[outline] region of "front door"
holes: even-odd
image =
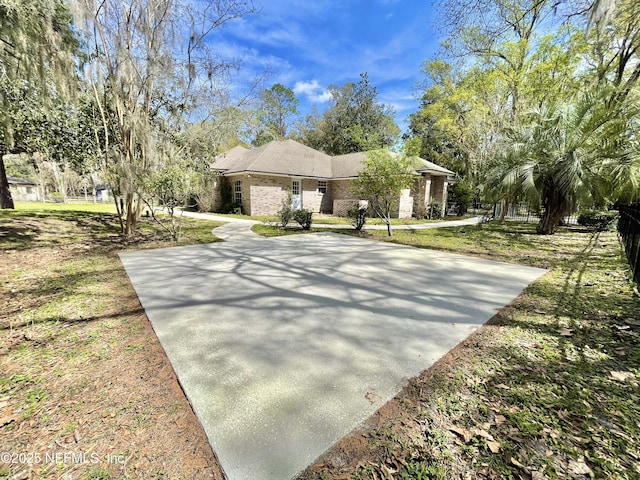
[[[292,205],[291,205],[294,210],[298,210],[302,208],[301,187],[301,182],[298,180],[292,180],[292,186],[291,190],[292,194]]]

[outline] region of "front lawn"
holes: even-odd
[[[0,465],[0,478],[102,478],[222,478],[204,433],[177,381],[172,368],[149,323],[117,255],[122,250],[218,241],[210,232],[218,223],[185,219],[181,243],[173,242],[147,218],[141,219],[140,234],[126,241],[120,237],[117,216],[99,211],[106,205],[18,204],[18,210],[0,210],[0,254],[2,258],[0,277],[0,443],[3,455]]]

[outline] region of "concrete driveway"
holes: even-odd
[[[527,284],[544,274],[544,270],[367,240],[330,233],[321,233],[264,239],[240,234],[228,242],[121,254],[121,258],[147,314],[229,479],[280,480],[294,477],[322,453],[400,391],[409,379],[426,369],[518,295]]]

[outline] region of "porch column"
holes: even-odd
[[[430,175],[426,175],[425,178],[424,200],[424,207],[428,206],[431,202],[431,188],[432,180]]]

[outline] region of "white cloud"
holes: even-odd
[[[301,81],[296,82],[293,89],[294,93],[305,96],[313,103],[323,103],[328,102],[331,98],[330,92],[319,84],[318,80],[315,79],[309,82]]]

